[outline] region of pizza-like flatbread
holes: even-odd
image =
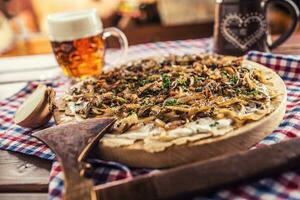
[[[111,132],[102,139],[100,145],[113,148],[141,149],[147,152],[153,153],[162,152],[173,146],[191,145],[198,144],[202,141],[221,137],[252,122],[258,121],[274,111],[283,99],[284,94],[274,86],[274,72],[249,61],[239,58],[205,54],[199,55],[171,56],[160,58],[152,58],[136,61],[104,73],[99,77],[91,77],[76,84],[64,95],[60,98],[55,115],[58,123],[66,123],[70,121],[77,121],[97,117],[113,117],[117,119]]]

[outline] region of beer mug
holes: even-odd
[[[299,9],[293,1],[289,0],[216,0],[216,9],[214,33],[214,52],[219,54],[228,55],[240,56],[245,54],[251,50],[263,51],[267,52],[275,48],[285,42],[290,37],[297,27],[299,15]],[[281,5],[288,10],[292,18],[291,24],[288,30],[280,36],[275,41],[271,41],[271,36],[268,28],[267,13],[268,7],[271,3],[276,3]]]
[[[82,77],[92,75],[97,75],[101,74],[104,65],[105,45],[105,39],[111,36],[117,37],[119,40],[121,51],[121,55],[114,62],[120,61],[127,53],[128,45],[127,39],[124,33],[118,29],[112,27],[103,29],[102,23],[95,9],[88,10],[69,12],[52,14],[47,17],[47,25],[49,38],[52,46],[53,52],[59,65],[62,69],[65,75],[72,77]]]

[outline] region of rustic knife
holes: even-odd
[[[66,124],[53,127],[36,132],[33,135],[42,141],[55,152],[58,161],[61,163],[64,174],[64,190],[63,199],[68,200],[73,200],[77,199],[84,200],[88,200],[93,199],[91,193],[93,184],[91,180],[84,178],[83,174],[88,166],[84,161],[86,156],[96,142],[104,135],[106,130],[112,125],[115,120],[110,118],[103,119],[91,119],[80,122]]]

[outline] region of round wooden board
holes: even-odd
[[[277,127],[283,118],[285,113],[287,93],[285,85],[282,79],[274,72],[270,69],[256,63],[249,61],[244,61],[274,75],[272,81],[277,90],[282,94],[277,98],[278,106],[274,111],[259,121],[253,122],[224,135],[220,137],[201,140],[201,141],[180,146],[173,146],[168,148],[164,151],[156,153],[151,153],[141,149],[137,149],[122,147],[115,148],[104,146],[99,143],[96,151],[101,159],[119,162],[127,165],[133,167],[162,168],[177,166],[218,156],[224,154],[248,149],[268,135]],[[54,115],[57,123],[61,123],[61,117],[57,111]]]

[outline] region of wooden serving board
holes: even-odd
[[[101,159],[114,161],[126,164],[126,165],[134,167],[162,168],[178,166],[184,164],[207,159],[225,154],[249,149],[252,146],[260,141],[274,130],[282,120],[285,113],[287,93],[285,85],[282,79],[274,72],[270,69],[266,67],[250,61],[244,61],[251,65],[260,68],[264,71],[273,74],[272,82],[281,95],[276,99],[277,107],[273,112],[262,119],[258,121],[250,123],[244,126],[222,136],[214,138],[205,139],[198,142],[190,143],[188,145],[174,146],[168,148],[164,151],[156,153],[151,153],[141,149],[133,149],[122,147],[115,148],[104,146],[99,143],[96,151]],[[59,124],[61,121],[61,116],[58,111],[54,113],[55,121]]]

